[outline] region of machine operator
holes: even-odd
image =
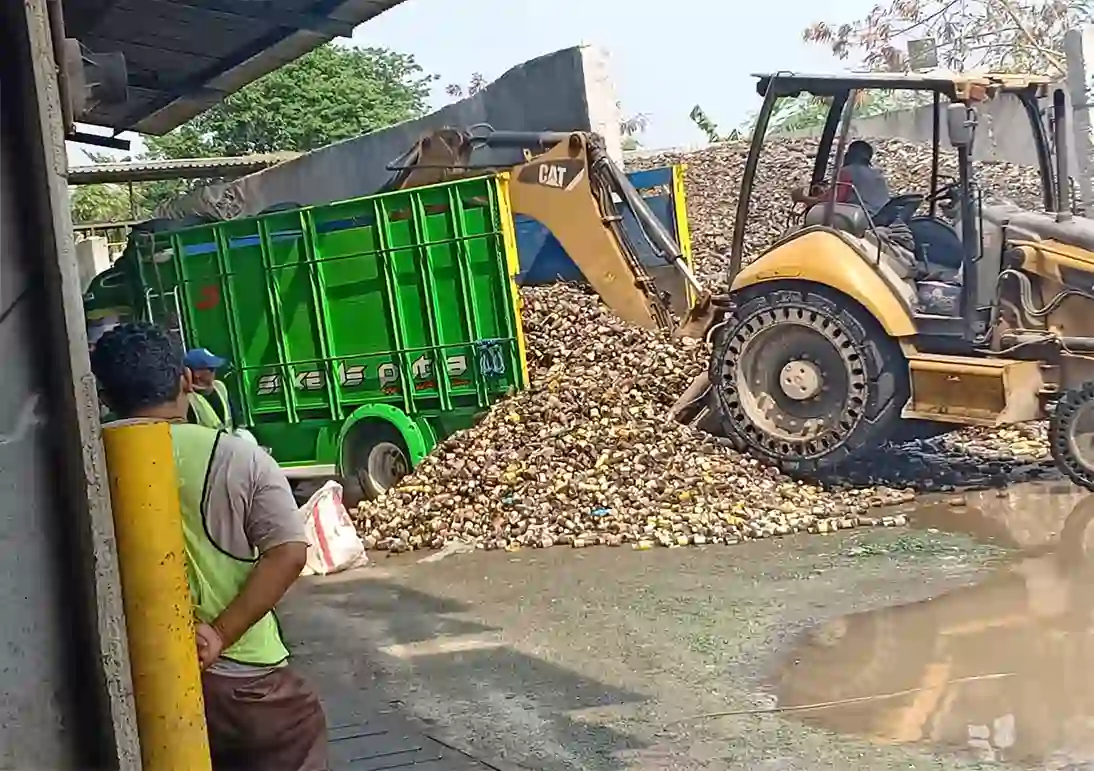
[[[205,348],[196,348],[188,350],[183,359],[183,364],[191,373],[193,388],[189,398],[188,422],[219,430],[232,432],[234,424],[227,388],[223,382],[217,378],[217,371],[226,365],[226,360],[217,356]]]
[[[888,185],[883,173],[871,164],[874,150],[868,142],[861,140],[855,140],[849,144],[845,153],[844,161],[836,180],[835,201],[861,205],[872,218],[890,201],[890,195]],[[828,193],[826,188],[819,186],[808,192],[801,188],[797,188],[790,193],[795,202],[812,206],[825,200]]]

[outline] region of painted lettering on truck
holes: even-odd
[[[369,368],[364,365],[348,365],[338,364],[339,383],[343,387],[361,386],[369,376]],[[294,389],[303,391],[320,390],[325,387],[324,372],[318,369],[295,372],[293,379]],[[418,382],[415,387],[420,390],[435,387],[436,383],[430,379],[433,373],[433,362],[429,357],[421,356],[411,363],[412,374]],[[375,375],[382,389],[394,391],[399,379],[399,372],[396,363],[388,361],[375,366]],[[462,355],[448,357],[446,361],[447,371],[454,386],[470,385],[470,380],[460,377],[468,372],[467,357]],[[278,372],[259,376],[256,386],[256,395],[263,396],[277,393],[281,391],[282,377]]]

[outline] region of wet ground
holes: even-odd
[[[1087,522],[1094,519],[1094,500],[1058,483],[941,497],[908,512],[919,529],[873,529],[776,539],[731,546],[638,551],[606,548],[460,554],[421,563],[423,555],[383,558],[366,570],[314,581],[295,593],[283,615],[300,663],[342,713],[358,698],[415,717],[434,738],[509,769],[748,769],[790,771],[825,769],[1077,769],[1094,754],[1094,571],[1087,559]]]

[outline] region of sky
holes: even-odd
[[[382,47],[413,55],[426,71],[440,76],[432,99],[435,108],[453,100],[442,92],[445,83],[467,84],[475,71],[491,82],[517,63],[580,43],[606,48],[617,93],[625,114],[644,113],[650,122],[640,142],[650,149],[700,144],[704,137],[687,116],[697,103],[724,132],[742,123],[760,104],[750,73],[782,69],[812,72],[839,70],[849,66],[834,59],[825,47],[802,42],[801,32],[812,20],[849,21],[862,17],[877,0],[780,0],[769,5],[761,0],[672,0],[663,4],[643,0],[409,0],[356,29],[351,44]],[[88,163],[87,157],[75,147],[69,147],[70,164]]]

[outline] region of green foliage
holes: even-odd
[[[1062,47],[1064,32],[1094,19],[1094,0],[889,0],[876,6],[864,18],[852,21],[814,23],[803,31],[803,40],[826,45],[838,59],[846,60],[853,54],[861,56],[868,69],[879,71],[902,71],[910,68],[905,49],[909,40],[931,38],[936,41],[940,66],[957,71],[979,69],[1003,72],[1027,72],[1057,76],[1066,71]]]
[[[70,189],[70,204],[73,222],[77,224],[96,222],[104,222],[123,221],[129,219],[130,209],[128,190],[126,186],[113,184],[98,184],[77,186]]]
[[[797,97],[782,98],[776,105],[768,124],[767,135],[776,135],[820,129],[823,125],[831,104],[830,99],[804,94]],[[873,90],[859,93],[853,112],[853,119],[866,118],[895,110],[912,108],[917,105],[921,96],[917,94],[891,91]],[[754,111],[739,127],[724,135],[720,133],[716,125],[697,104],[688,115],[711,143],[742,140],[751,137],[759,111]]]
[[[151,158],[174,158],[232,156],[280,151],[309,151],[422,115],[434,76],[425,74],[412,57],[380,48],[352,49],[328,43],[247,86],[169,134],[145,139]]]
[[[731,141],[739,139],[740,135],[739,131],[735,130],[728,135],[724,136],[720,134],[717,126],[702,109],[697,103],[689,113],[689,117],[692,121],[704,134],[710,143],[715,143],[725,141]]]
[[[445,91],[447,95],[456,98],[463,98],[465,95],[469,97],[475,95],[481,91],[486,87],[487,82],[483,74],[478,72],[473,72],[470,82],[466,90],[461,85],[453,83],[446,86]]]
[[[781,100],[771,118],[768,128],[768,134],[783,134],[820,129],[826,120],[831,104],[830,99],[804,94],[795,98],[788,98]],[[857,99],[852,111],[852,121],[867,118],[898,110],[911,108],[920,103],[921,94],[910,92],[872,90],[857,92]],[[756,119],[753,114],[741,131],[749,136]]]
[[[639,138],[648,126],[650,121],[649,115],[642,112],[620,119],[620,130],[622,137],[621,146],[624,151],[633,151],[641,148],[642,144]],[[617,102],[617,107],[622,108],[621,103]]]

